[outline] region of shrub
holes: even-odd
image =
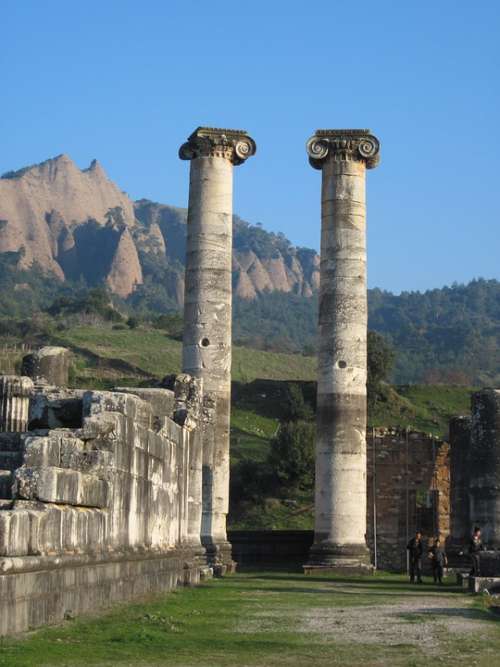
[[[312,488],[314,483],[314,469],[315,455],[314,451],[315,435],[315,425],[306,421],[282,422],[276,436],[271,442],[271,449],[268,461],[274,472],[283,490],[308,490]]]

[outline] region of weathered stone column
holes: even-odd
[[[489,548],[500,549],[500,390],[485,389],[472,395],[472,411],[471,442],[468,462],[469,492],[469,517],[471,524],[469,531],[476,525],[481,528],[483,541]]]
[[[29,400],[34,388],[32,380],[28,377],[5,375],[0,377],[0,431],[5,432],[26,432],[28,427],[29,407]]]
[[[232,279],[232,208],[233,166],[241,164],[256,151],[255,142],[243,131],[199,127],[180,148],[180,159],[191,160],[186,263],[183,352],[182,371],[203,379],[203,391],[213,393],[216,400],[214,438],[203,438],[203,501],[202,542],[206,548],[209,562],[222,567],[232,567],[231,547],[227,540],[226,526],[229,498],[229,431],[230,423]]]
[[[366,543],[366,392],[367,370],[367,315],[365,169],[377,166],[379,156],[379,141],[367,130],[318,130],[306,145],[310,163],[314,168],[322,170],[322,204],[317,411],[315,506],[315,538],[307,567],[350,568],[369,567],[370,558]]]
[[[67,386],[69,379],[70,352],[67,348],[52,346],[45,346],[34,352],[25,356],[22,362],[22,373],[35,381],[45,380],[51,385],[61,387]]]

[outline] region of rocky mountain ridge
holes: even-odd
[[[89,285],[106,284],[112,292],[123,298],[131,296],[154,274],[167,277],[169,295],[178,306],[182,304],[187,210],[144,200],[134,202],[108,177],[100,164],[94,160],[87,169],[80,170],[68,156],[63,154],[42,163],[4,174],[0,179],[0,253],[15,252],[19,254],[19,268],[28,268],[35,263],[61,281],[82,279]],[[234,216],[233,278],[235,294],[242,299],[253,300],[260,294],[275,291],[311,296],[319,285],[319,256],[312,250],[294,247],[282,234],[269,233]]]

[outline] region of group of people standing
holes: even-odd
[[[407,547],[409,555],[409,568],[410,582],[419,584],[422,583],[422,573],[424,550],[424,546],[421,532],[417,531],[414,537],[408,542]],[[434,583],[443,584],[444,569],[447,567],[448,562],[445,550],[441,543],[439,536],[433,540],[432,545],[428,548],[427,553],[431,563],[433,579]],[[481,537],[481,530],[477,525],[474,529],[469,545],[469,553],[471,560],[471,576],[480,576],[480,553],[484,548]]]
[[[424,549],[421,532],[417,531],[414,537],[408,542],[407,549],[409,553],[409,571],[411,583],[422,583],[422,573]],[[442,580],[444,575],[444,569],[447,565],[447,559],[445,551],[441,544],[439,537],[433,539],[433,544],[428,550],[428,556],[431,562],[434,583],[443,584]]]

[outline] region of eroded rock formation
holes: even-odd
[[[187,210],[141,200],[135,203],[110,180],[99,163],[94,160],[88,169],[80,170],[66,154],[0,177],[0,252],[19,252],[19,267],[26,268],[36,263],[62,280],[85,278],[89,284],[107,284],[114,293],[126,298],[143,282],[145,272],[151,271],[151,264],[157,263],[171,267],[167,287],[170,297],[179,305],[183,304],[184,289],[183,266],[185,262]],[[233,274],[235,294],[244,299],[255,299],[259,294],[275,290],[310,296],[319,284],[319,259],[314,251],[293,247],[283,236],[270,234],[235,217],[234,222],[234,257]]]

